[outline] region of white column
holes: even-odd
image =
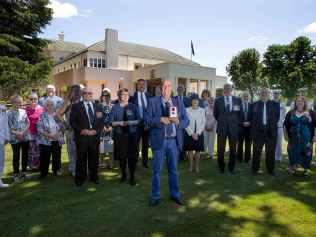
[[[197,81],[197,92],[199,96],[201,93],[201,86],[199,78]]]

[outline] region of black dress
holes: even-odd
[[[186,131],[185,130],[184,137],[184,151],[200,151],[198,152],[204,151],[204,136],[202,132],[202,134],[198,136],[198,140],[194,140],[191,135],[190,137]],[[197,125],[195,120],[195,126],[194,133],[196,133],[197,129]]]

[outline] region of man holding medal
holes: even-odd
[[[214,116],[217,121],[217,140],[218,162],[219,168],[221,173],[225,173],[225,164],[224,157],[226,146],[226,141],[228,138],[229,144],[229,156],[228,169],[231,174],[233,174],[235,165],[236,153],[236,146],[239,136],[239,129],[242,122],[242,114],[243,116],[242,108],[242,104],[241,99],[236,97],[231,94],[233,89],[231,84],[225,84],[223,90],[224,96],[220,97],[215,100],[214,111]]]
[[[183,130],[188,126],[189,122],[183,102],[175,98],[171,98],[172,89],[172,85],[170,81],[167,80],[162,83],[162,96],[157,96],[150,99],[148,104],[147,111],[145,115],[145,124],[149,127],[150,137],[150,141],[153,153],[153,166],[152,189],[149,206],[157,206],[160,201],[160,176],[165,158],[167,163],[169,179],[169,191],[171,200],[180,205],[184,205],[180,198],[177,168],[178,156],[180,149],[182,149],[183,137]]]

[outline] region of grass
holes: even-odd
[[[149,208],[147,204],[151,186],[151,171],[138,166],[137,173],[138,186],[132,187],[127,184],[119,184],[119,173],[117,169],[112,172],[104,170],[100,172],[101,185],[85,184],[80,190],[74,187],[73,179],[67,174],[67,160],[64,148],[63,150],[63,163],[64,175],[59,177],[50,176],[44,181],[33,178],[10,188],[0,190],[0,236],[7,237],[41,236],[46,237],[54,236],[63,237],[82,236],[86,237],[101,236],[146,236],[155,237],[194,236],[227,237],[287,237],[311,237],[316,236],[316,179],[315,171],[311,178],[295,177],[289,176],[286,171],[287,160],[277,167],[277,177],[271,177],[264,173],[256,177],[251,176],[249,165],[245,164],[237,164],[236,170],[237,174],[233,176],[227,173],[219,174],[217,167],[216,160],[201,160],[201,173],[197,175],[187,172],[187,162],[180,162],[179,167],[181,192],[187,205],[180,208],[168,200],[167,174],[165,169],[162,179],[162,203],[158,207]],[[8,145],[5,181],[10,182],[12,169],[10,149]]]

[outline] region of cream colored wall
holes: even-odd
[[[70,70],[71,70],[71,65],[75,66],[74,65],[74,63],[76,63],[78,68],[78,64],[80,61],[80,67],[83,67],[83,61],[87,56],[87,54],[85,53],[78,55],[75,57],[68,60],[67,61],[60,64],[54,66],[53,70],[53,74],[57,74],[63,72],[65,67],[65,71]],[[59,73],[58,71],[59,68]]]
[[[123,70],[127,70],[132,71],[134,70],[134,66],[137,62],[137,64],[141,64],[144,66],[145,64],[150,65],[160,64],[164,62],[160,60],[149,59],[134,57],[123,55],[119,55],[119,62],[118,69]]]
[[[223,88],[224,84],[228,83],[228,78],[225,76],[221,76],[217,75],[216,77],[215,86],[217,88]]]

